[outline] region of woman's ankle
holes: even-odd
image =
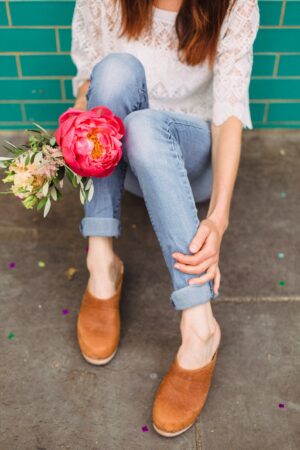
[[[95,296],[101,298],[109,298],[115,293],[117,279],[121,268],[121,261],[117,254],[113,252],[112,243],[112,238],[90,238],[89,245],[89,249],[87,257],[87,268],[90,274],[88,285],[89,291]]]
[[[108,272],[113,264],[115,264],[116,256],[113,250],[113,245],[111,237],[90,237],[87,257],[87,267],[90,273],[95,275],[99,272]]]
[[[212,312],[211,306],[209,301],[209,303],[198,305],[194,307],[183,310],[180,325],[180,329],[183,341],[188,340],[195,339],[199,339],[203,341],[203,342],[207,342],[213,337],[217,330],[218,325],[216,320]]]

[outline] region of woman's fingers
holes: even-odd
[[[199,251],[203,245],[210,232],[210,226],[205,221],[202,221],[193,239],[190,244],[189,248],[192,253],[195,253]]]
[[[213,266],[211,266],[208,270],[206,274],[202,275],[201,277],[193,278],[190,279],[189,282],[190,285],[197,284],[203,284],[209,281],[214,279],[216,270],[217,269]]]
[[[214,292],[217,296],[220,286],[221,275],[219,267],[217,267],[216,276],[215,274],[214,283]]]
[[[217,251],[213,246],[207,245],[204,249],[194,255],[185,255],[181,253],[177,253],[177,252],[172,255],[174,259],[178,262],[182,264],[194,265],[194,266],[206,261],[209,258],[216,257],[217,255]]]
[[[200,264],[192,265],[188,264],[182,264],[177,262],[174,266],[176,269],[184,273],[191,274],[200,274],[205,271],[211,266],[215,264],[218,260],[214,257],[212,258],[208,258],[204,263]]]

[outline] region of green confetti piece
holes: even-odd
[[[8,339],[10,340],[14,339],[15,335],[13,332],[10,332],[7,336]]]
[[[280,280],[278,284],[280,285],[278,286],[285,286],[285,281],[281,280]]]
[[[40,268],[44,268],[46,265],[44,261],[40,261],[39,260],[38,265]]]
[[[287,195],[286,192],[281,192],[280,195],[281,198],[286,198]]]
[[[285,254],[282,252],[278,252],[277,255],[278,259],[284,259],[285,258]]]

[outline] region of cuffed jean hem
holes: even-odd
[[[120,236],[120,220],[113,218],[103,218],[85,217],[80,221],[79,229],[83,237],[95,236],[118,237]]]
[[[177,290],[172,293],[171,298],[171,303],[175,310],[181,310],[186,309],[199,304],[204,304],[217,297],[220,294],[215,294],[213,290],[213,286],[211,281],[202,285],[189,285]]]

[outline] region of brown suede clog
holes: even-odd
[[[210,387],[218,352],[218,348],[209,363],[198,369],[191,370],[181,367],[178,362],[177,355],[173,361],[172,365],[160,384],[155,397],[152,416],[154,429],[161,435],[167,437],[174,437],[184,432],[193,425],[204,406]]]
[[[85,290],[77,321],[77,337],[80,349],[84,358],[90,363],[96,365],[102,365],[106,364],[115,356],[119,344],[121,323],[120,320],[120,311],[119,307],[124,273],[124,264],[122,263],[116,287],[116,291],[114,295],[108,299],[98,299],[91,294],[88,289]]]

